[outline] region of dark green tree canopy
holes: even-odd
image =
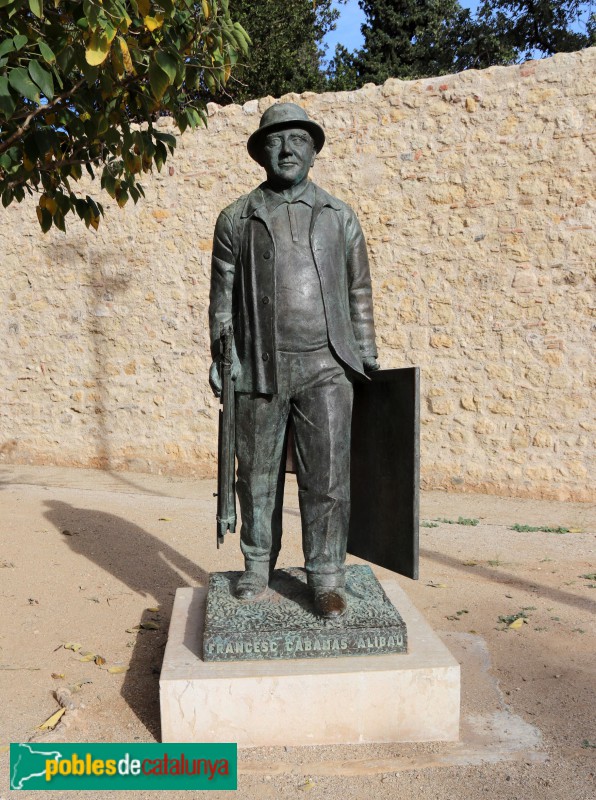
[[[222,92],[240,55],[247,55],[249,39],[242,26],[232,20],[225,0],[0,0],[0,193],[4,207],[25,197],[25,192],[38,195],[37,215],[44,232],[54,225],[64,231],[66,214],[74,211],[89,226],[96,228],[103,208],[92,197],[78,195],[74,186],[85,168],[91,176],[101,169],[101,185],[122,207],[130,197],[135,203],[143,192],[136,176],[157,166],[159,170],[175,146],[176,138],[155,128],[154,121],[164,111],[173,117],[180,131],[206,123],[205,99],[209,92]]]
[[[329,86],[335,89],[355,89],[367,82],[381,83],[389,77],[408,79],[451,73],[471,68],[481,69],[496,64],[507,64],[538,55],[546,56],[558,52],[576,50],[596,43],[594,15],[589,19],[592,3],[580,0],[484,0],[475,17],[456,0],[359,0],[359,5],[367,17],[362,29],[365,45],[353,54],[341,47],[337,49],[329,69]]]
[[[322,68],[323,48],[323,39],[327,32],[333,29],[338,13],[332,6],[332,0],[261,0],[229,0],[231,12],[247,31],[253,44],[247,57],[242,59],[218,101],[224,103],[233,102],[242,103],[250,99],[271,95],[278,97],[289,92],[326,91],[326,76]]]
[[[516,51],[518,58],[531,58],[538,54],[542,56],[548,56],[558,52],[571,52],[596,44],[595,28],[596,16],[593,12],[594,3],[583,0],[484,0],[479,9],[479,19],[498,32],[503,41]]]

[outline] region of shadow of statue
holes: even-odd
[[[86,558],[136,593],[148,598],[148,607],[159,606],[159,629],[143,629],[142,625],[155,621],[156,613],[145,609],[137,623],[141,626],[137,634],[122,689],[122,696],[139,719],[156,739],[160,739],[159,693],[158,682],[176,588],[196,582],[206,586],[210,575],[173,548],[137,525],[121,517],[101,510],[85,509],[57,500],[47,500],[44,516],[61,534],[66,530],[79,533],[62,537],[63,541],[73,552]]]

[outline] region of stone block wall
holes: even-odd
[[[594,404],[593,350],[595,233],[596,53],[594,48],[541,61],[410,82],[396,80],[350,93],[289,95],[327,129],[328,141],[312,171],[313,180],[355,207],[369,242],[380,361],[385,368],[417,364],[421,367],[421,467],[423,486],[521,496],[585,500],[593,498]],[[0,332],[0,462],[89,466],[205,476],[216,472],[217,404],[207,385],[208,355],[207,311],[212,231],[219,209],[261,181],[261,169],[249,159],[244,145],[272,97],[238,106],[210,107],[210,129],[186,133],[163,172],[145,179],[146,200],[122,210],[106,201],[106,216],[95,233],[72,219],[66,233],[38,231],[33,201],[1,211]]]

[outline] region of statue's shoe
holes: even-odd
[[[314,589],[314,602],[316,613],[320,616],[327,619],[332,619],[340,617],[346,612],[347,606],[346,600],[342,589]]]
[[[260,599],[266,594],[268,587],[268,574],[263,574],[257,570],[248,569],[241,575],[236,584],[234,592],[237,599],[245,601],[251,601]]]

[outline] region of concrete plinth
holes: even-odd
[[[459,733],[460,690],[460,666],[414,607],[396,582],[385,582],[382,587],[408,626],[409,653],[405,654],[283,661],[205,662],[200,658],[207,590],[186,588],[177,590],[160,680],[162,742],[236,742],[241,746],[259,746],[457,740]]]

